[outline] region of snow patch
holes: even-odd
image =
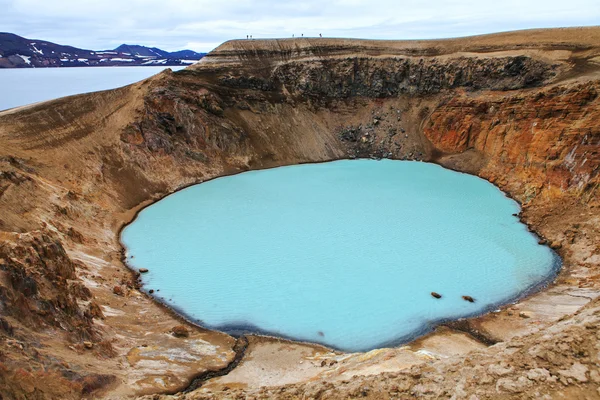
[[[44,55],[43,51],[42,51],[37,48],[36,48],[35,44],[37,43],[34,42],[32,43],[30,43],[30,45],[33,49],[34,52],[39,54]]]
[[[201,60],[180,60],[180,63],[185,64],[194,64],[200,61]]]
[[[26,64],[31,65],[30,56],[25,56],[17,54],[17,56],[21,58]]]
[[[166,64],[167,60],[165,59],[161,59],[159,60],[150,60],[143,63],[141,64],[144,65],[149,65],[160,64],[158,65]]]
[[[117,58],[112,58],[111,61],[128,62],[132,62],[135,60],[131,59],[121,58],[115,57]]]

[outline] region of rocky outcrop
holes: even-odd
[[[523,56],[486,59],[462,57],[449,59],[425,58],[399,58],[383,59],[361,58],[284,63],[273,71],[273,80],[281,85],[285,91],[297,98],[310,98],[322,101],[331,98],[365,97],[374,98],[395,97],[401,95],[427,95],[439,93],[444,90],[462,88],[473,90],[489,89],[494,90],[515,90],[539,85],[553,76],[556,68],[544,62]]]
[[[485,155],[488,162],[480,174],[494,182],[519,186],[520,199],[527,201],[546,192],[557,195],[570,190],[586,198],[595,198],[598,194],[600,157],[600,129],[595,122],[600,118],[600,103],[598,82],[565,87],[559,86],[531,93],[492,95],[476,98],[465,96],[456,96],[437,107],[425,123],[423,132],[436,148],[447,154],[462,153],[473,150]]]
[[[244,149],[246,135],[242,128],[227,122],[223,122],[223,110],[225,106],[219,96],[206,91],[192,91],[173,81],[174,85],[154,89],[144,100],[144,115],[137,121],[129,125],[122,134],[123,141],[132,147],[144,148],[151,152],[166,155],[171,155],[181,158],[189,158],[197,161],[204,162],[214,155],[223,153],[228,154],[239,152]]]
[[[92,296],[90,291],[77,279],[74,262],[68,257],[60,241],[49,233],[40,231],[19,235],[18,240],[0,242],[0,269],[5,277],[3,284],[0,284],[0,307],[5,315],[19,321],[32,328],[38,329],[43,326],[52,326],[66,331],[68,336],[75,342],[98,338],[93,325],[93,319],[89,318],[78,305],[78,300],[89,300]]]
[[[102,342],[100,330],[94,323],[94,318],[99,318],[102,314],[97,304],[90,302],[86,310],[83,305],[92,298],[92,294],[76,275],[76,263],[66,253],[59,239],[52,232],[37,231],[3,238],[0,244],[0,310],[3,316],[0,322],[0,339],[6,347],[0,353],[0,394],[9,398],[53,399],[57,398],[76,399],[113,384],[116,379],[108,370],[106,374],[73,371],[68,364],[53,355],[45,352],[37,341],[32,341],[31,333],[53,330],[66,341],[67,345],[82,348],[87,344],[99,343],[94,353],[100,357],[110,356],[113,351],[109,342]]]

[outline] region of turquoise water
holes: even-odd
[[[344,351],[361,351],[405,341],[425,332],[437,322],[481,313],[515,298],[554,275],[559,262],[549,247],[538,245],[538,240],[513,214],[519,211],[519,206],[486,180],[448,170],[433,164],[403,161],[350,160],[254,171],[217,179],[180,191],[143,210],[134,222],[123,230],[122,240],[127,249],[128,263],[134,268],[149,268],[143,276],[145,290],[154,289],[155,296],[204,326],[233,333],[246,332],[267,333],[299,340],[322,343]],[[463,294],[476,299],[473,304],[462,299]],[[432,290],[442,295],[441,300],[431,297]]]

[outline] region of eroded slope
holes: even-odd
[[[467,394],[511,396],[523,392],[591,394],[598,375],[596,319],[600,308],[592,299],[598,296],[599,233],[598,184],[600,132],[599,28],[511,33],[445,41],[407,42],[302,39],[274,41],[236,41],[223,44],[198,65],[176,73],[165,73],[126,88],[67,98],[0,114],[0,294],[1,324],[0,380],[7,398],[75,398],[91,393],[110,397],[181,390],[201,371],[224,368],[234,357],[235,340],[226,335],[190,327],[189,337],[174,337],[169,331],[184,322],[140,293],[137,280],[122,264],[117,232],[141,207],[183,186],[217,176],[255,168],[356,157],[380,157],[431,161],[490,179],[524,204],[523,219],[554,245],[564,259],[564,269],[555,287],[503,312],[473,320],[449,332],[439,332],[408,349],[392,349],[371,354],[348,356],[291,344],[262,359],[255,368],[266,368],[274,379],[260,380],[242,372],[228,384],[215,383],[188,396],[224,396],[295,397],[304,392],[331,397],[358,395],[407,397],[412,394],[449,395],[461,388]],[[477,375],[478,364],[488,369],[489,381],[481,389],[467,381],[463,386],[440,381],[441,376]],[[471,366],[464,364],[464,351],[438,350],[441,339],[449,350],[467,340],[461,330],[469,333],[467,350],[480,349]],[[312,379],[338,382],[260,391],[260,384],[277,386]],[[549,354],[542,363],[530,351],[536,342]],[[315,367],[295,368],[305,357],[313,357]],[[259,355],[262,341],[251,341],[250,352]],[[245,387],[248,392],[220,392],[225,387]],[[553,323],[585,306],[577,316]],[[364,377],[350,382],[352,374]]]

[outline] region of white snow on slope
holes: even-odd
[[[25,56],[17,54],[18,57],[22,58],[25,63],[29,65],[31,65],[30,56]]]
[[[36,48],[35,44],[37,43],[34,42],[30,43],[30,44],[33,49],[33,51],[39,54],[44,55],[43,51],[42,51],[37,48]]]
[[[144,65],[159,65],[166,64],[167,60],[165,59],[162,59],[158,60],[153,60],[147,61],[141,64]]]

